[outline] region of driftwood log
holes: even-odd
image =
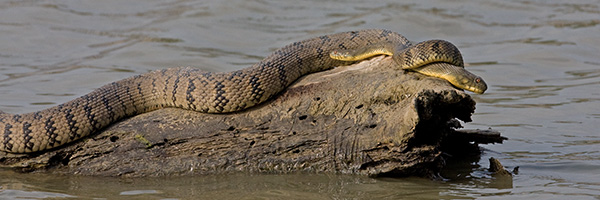
[[[249,110],[230,114],[206,114],[174,108],[160,110],[135,116],[115,124],[101,132],[67,146],[36,154],[11,154],[0,151],[0,165],[25,172],[47,172],[51,173],[130,177],[191,175],[239,172],[287,173],[292,172],[328,172],[377,176],[408,176],[412,175],[431,177],[438,173],[444,164],[444,155],[471,155],[479,153],[478,143],[502,142],[503,138],[495,131],[455,131],[461,126],[458,120],[469,122],[476,106],[474,100],[464,92],[456,89],[444,80],[395,69],[390,57],[377,57],[367,61],[305,76],[272,100]]]

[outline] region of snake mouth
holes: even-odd
[[[473,88],[469,91],[473,91],[475,93],[479,94],[483,94],[485,91],[486,90],[475,88]]]

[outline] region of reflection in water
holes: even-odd
[[[471,123],[465,124],[467,128],[496,128],[509,138],[503,145],[487,145],[482,160],[449,161],[449,169],[441,175],[448,180],[436,181],[417,179],[372,179],[364,177],[333,175],[229,175],[219,176],[142,179],[100,178],[69,176],[15,174],[0,170],[0,197],[52,198],[72,196],[84,198],[184,198],[188,197],[289,198],[300,196],[312,199],[329,198],[475,198],[479,197],[592,199],[600,197],[600,138],[597,125],[600,118],[600,56],[599,28],[600,10],[597,1],[538,1],[534,0],[486,1],[450,1],[428,0],[410,2],[387,0],[339,2],[335,1],[262,1],[251,0],[205,1],[182,0],[170,2],[157,1],[97,1],[0,1],[0,110],[13,113],[32,112],[65,102],[110,82],[153,70],[178,66],[193,66],[209,71],[230,71],[250,66],[274,50],[292,42],[324,34],[366,28],[387,28],[401,33],[414,42],[437,38],[449,40],[458,46],[465,58],[467,69],[481,75],[490,86],[486,94],[473,96],[478,104]],[[510,168],[521,165],[521,173],[515,176],[512,189],[489,175],[485,169],[490,155],[497,158]]]
[[[14,179],[9,182],[5,180],[0,181],[0,185],[4,188],[17,188],[0,191],[0,197],[29,198],[62,197],[91,198],[106,198],[110,199],[119,198],[168,198],[191,199],[195,198],[208,199],[237,199],[250,197],[255,198],[280,199],[285,198],[319,199],[378,198],[390,199],[407,198],[453,198],[453,194],[443,194],[445,186],[438,182],[418,178],[392,179],[388,178],[376,179],[366,177],[341,175],[306,174],[270,175],[249,175],[245,174],[213,175],[198,177],[152,178],[139,178],[135,179],[119,178],[88,177],[21,174],[19,179]],[[2,172],[0,175],[17,175],[13,173]],[[63,191],[68,194],[61,193],[56,191]]]
[[[30,199],[50,198],[74,198],[75,196],[70,195],[66,194],[49,192],[34,191],[16,190],[11,189],[7,189],[5,190],[0,190],[0,197],[2,197],[8,199],[27,199],[32,198]]]
[[[197,177],[141,178],[132,179],[122,178],[47,175],[41,174],[18,174],[7,171],[0,171],[0,177],[17,177],[0,180],[0,186],[5,190],[0,190],[0,197],[27,198],[51,198],[64,197],[87,198],[170,198],[188,199],[192,198],[221,199],[237,199],[246,197],[274,199],[290,198],[327,199],[347,199],[351,198],[366,199],[437,199],[475,197],[480,196],[473,193],[481,188],[487,188],[485,194],[505,194],[512,184],[511,179],[504,179],[493,177],[488,172],[472,162],[464,160],[449,163],[449,170],[445,171],[443,175],[451,179],[444,181],[435,181],[419,178],[379,178],[375,179],[366,177],[358,176],[322,174],[292,174],[282,175],[268,174],[258,175],[244,174],[212,175]]]

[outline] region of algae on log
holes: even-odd
[[[435,176],[444,164],[443,153],[463,154],[468,152],[453,152],[444,146],[472,146],[468,151],[478,151],[476,139],[464,135],[482,135],[478,134],[459,134],[454,129],[460,126],[456,119],[468,122],[475,108],[475,101],[464,92],[451,86],[447,81],[397,69],[389,57],[377,57],[367,61],[305,76],[272,100],[245,111],[228,114],[206,114],[174,108],[164,109],[135,116],[115,124],[101,132],[69,145],[37,154],[18,154],[0,153],[0,165],[26,172],[43,171],[51,173],[134,177],[209,174],[236,172],[257,172],[278,173],[301,172],[329,172],[378,176]],[[500,142],[504,139],[496,133],[491,133],[492,142]]]

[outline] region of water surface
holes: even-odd
[[[510,1],[474,0],[443,1],[439,0],[407,1],[382,0],[370,1],[285,1],[251,0],[198,1],[184,0],[162,1],[98,1],[41,0],[37,1],[0,1],[0,110],[12,113],[22,113],[40,110],[73,99],[105,84],[134,75],[166,67],[192,66],[211,71],[229,71],[243,68],[257,62],[277,48],[302,39],[344,31],[371,28],[384,28],[399,32],[411,40],[446,39],[460,48],[469,70],[483,77],[490,87],[484,95],[473,94],[478,106],[472,123],[465,124],[467,128],[494,128],[510,139],[501,145],[487,145],[481,160],[459,163],[450,167],[444,174],[448,181],[433,181],[415,178],[395,179],[374,179],[358,176],[314,174],[270,175],[232,175],[180,178],[131,179],[19,174],[0,169],[0,198],[153,198],[157,199],[202,197],[282,199],[289,198],[329,199],[334,198],[465,198],[600,199],[600,36],[600,1],[568,1],[514,0]],[[520,166],[520,171],[511,186],[495,180],[484,170],[491,156],[498,158],[508,167]]]

